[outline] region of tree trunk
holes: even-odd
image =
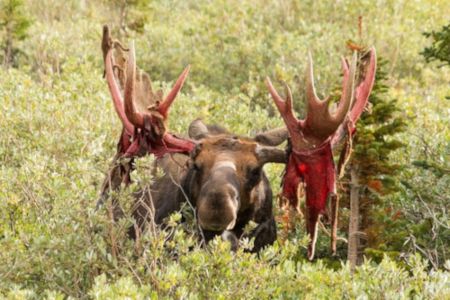
[[[126,31],[126,18],[127,10],[126,12],[127,1],[125,0],[123,0],[120,9],[120,21],[118,33],[118,37],[119,41],[123,41],[124,37],[125,39]],[[122,34],[123,31],[123,36]]]
[[[4,62],[4,67],[7,71],[11,65],[13,60],[12,43],[12,28],[11,24],[8,24],[7,29],[7,36],[5,53]]]
[[[350,211],[351,211],[349,227],[348,240],[348,260],[350,263],[351,268],[351,272],[353,275],[356,266],[358,253],[358,241],[359,219],[359,193],[360,187],[359,183],[360,171],[360,165],[352,165],[350,173],[351,179],[350,202]]]

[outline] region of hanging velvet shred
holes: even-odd
[[[329,212],[327,211],[328,201],[332,196],[336,194],[335,185],[335,167],[333,159],[330,140],[327,140],[319,147],[313,150],[303,151],[294,151],[290,145],[290,140],[288,147],[289,157],[282,182],[283,190],[281,195],[290,200],[291,204],[295,207],[299,205],[297,197],[297,189],[301,180],[303,182],[306,196],[305,211],[305,218],[307,231],[311,236],[313,243],[310,243],[309,253],[313,254],[319,215],[323,215],[327,220],[329,217]]]

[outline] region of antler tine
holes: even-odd
[[[372,89],[375,77],[377,64],[377,60],[376,51],[372,45],[370,52],[371,52],[370,57],[370,63],[367,69],[364,81],[357,87],[356,92],[356,100],[354,105],[350,113],[350,118],[354,124],[356,123],[363,111],[367,103],[370,93]]]
[[[133,135],[134,127],[127,118],[127,117],[124,111],[123,102],[124,102],[117,83],[114,76],[113,67],[112,69],[113,63],[113,51],[111,48],[107,53],[105,60],[105,69],[106,73],[107,81],[113,100],[115,109],[122,123],[123,124],[128,135]]]
[[[135,84],[136,80],[135,75],[136,71],[135,56],[134,42],[132,42],[130,46],[128,63],[127,68],[127,77],[126,81],[124,95],[125,101],[125,113],[127,117],[131,124],[138,128],[144,128],[144,123],[142,115],[136,111],[134,104],[135,92]]]
[[[314,82],[313,67],[312,57],[311,52],[308,52],[307,76],[306,79],[306,99],[308,107],[308,111],[309,111],[309,107],[313,108],[321,103],[321,101],[317,96],[315,92]]]
[[[183,72],[172,89],[162,102],[158,105],[158,110],[164,118],[167,118],[168,114],[169,111],[178,93],[182,87],[191,67],[189,65]]]
[[[314,79],[313,64],[311,52],[308,52],[307,74],[306,79],[306,93],[307,111],[307,115],[304,122],[304,126],[307,131],[313,132],[313,135],[319,138],[324,140],[329,136],[328,123],[327,116],[328,118],[328,106],[331,99],[331,94],[323,101],[318,98],[315,91],[314,83]]]
[[[348,77],[345,76],[346,66],[346,62],[344,69],[344,82],[343,95],[338,108],[334,116],[330,116],[332,121],[335,126],[334,130],[336,130],[339,125],[343,122],[348,113],[352,103],[354,90],[354,81],[356,70],[357,56],[357,52],[354,50],[349,72]]]
[[[286,91],[287,97],[285,101],[279,96],[272,84],[269,78],[266,78],[269,90],[269,91],[282,117],[283,118],[288,129],[291,132],[300,131],[300,123],[298,119],[294,115],[293,110],[292,99],[292,95],[288,85],[286,85]]]
[[[349,72],[347,63],[344,57],[342,56],[341,55],[341,60],[343,72],[343,90],[342,92],[340,101],[342,102],[344,100],[344,96],[346,92],[347,83],[348,75]]]

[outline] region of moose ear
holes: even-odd
[[[188,132],[190,138],[194,139],[195,140],[199,140],[210,136],[210,133],[207,126],[206,125],[201,119],[196,119],[190,124]]]
[[[196,147],[193,147],[189,153],[190,153],[190,157],[191,159],[195,159],[200,152],[201,152],[202,146],[201,142],[197,142],[195,146]]]
[[[270,131],[259,134],[255,137],[255,141],[262,145],[271,146],[277,146],[286,141],[289,136],[289,132],[286,126],[278,128],[277,128]]]
[[[258,159],[261,164],[270,163],[281,163],[285,164],[287,161],[287,154],[285,149],[275,148],[277,147],[265,146],[261,146],[257,145],[255,151],[256,149],[256,155]]]

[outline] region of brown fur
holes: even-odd
[[[241,237],[245,226],[251,221],[258,223],[258,227],[251,233],[250,238],[255,237],[254,252],[258,251],[263,247],[273,243],[276,239],[276,226],[272,210],[272,192],[269,182],[261,168],[267,161],[264,156],[258,156],[258,149],[262,147],[253,139],[235,136],[228,133],[225,129],[218,127],[208,127],[201,120],[197,120],[192,123],[189,133],[196,133],[194,137],[199,138],[196,148],[192,150],[190,154],[168,154],[157,160],[157,166],[163,170],[165,175],[161,178],[155,180],[151,187],[151,194],[146,191],[142,191],[135,194],[135,198],[142,201],[133,214],[140,228],[152,218],[148,209],[155,206],[154,221],[158,224],[162,224],[164,219],[174,212],[180,209],[182,203],[186,201],[185,193],[191,203],[196,209],[197,219],[204,232],[204,236],[208,240],[227,231],[227,239],[233,243],[235,249],[237,239]],[[130,231],[131,237],[135,236],[134,227]],[[272,161],[282,162],[278,158]],[[196,126],[201,128],[192,128]]]

